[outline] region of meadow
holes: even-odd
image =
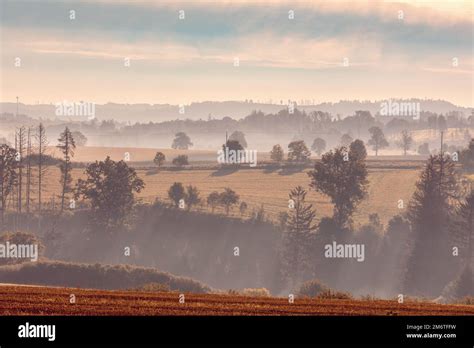
[[[263,207],[268,218],[276,220],[280,212],[287,211],[288,203],[288,194],[295,186],[300,185],[309,190],[310,179],[307,174],[310,168],[295,171],[283,169],[253,169],[247,168],[237,169],[192,169],[172,170],[166,169],[162,170],[138,168],[137,173],[145,182],[145,189],[137,196],[141,201],[151,203],[158,199],[168,201],[167,192],[170,186],[175,182],[180,182],[184,185],[193,185],[197,187],[204,201],[209,193],[213,191],[221,191],[226,187],[232,188],[249,207],[243,216],[250,216],[251,213]],[[402,212],[406,206],[414,190],[420,170],[410,167],[398,167],[394,164],[393,168],[369,168],[369,177],[368,196],[359,206],[354,216],[354,222],[359,223],[367,223],[369,214],[377,213],[383,223],[387,222],[391,217]],[[46,200],[58,199],[61,188],[59,181],[59,167],[50,167],[46,176],[43,195]],[[328,198],[311,189],[306,200],[316,208],[318,218],[332,215],[332,205]],[[74,168],[72,175],[74,181],[80,178],[84,178],[84,168]],[[241,215],[237,206],[232,209],[231,214],[235,216]],[[205,203],[196,209],[209,210]],[[220,214],[224,213],[223,209],[217,208],[215,212]],[[403,209],[399,208],[401,199],[403,203]]]

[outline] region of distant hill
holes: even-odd
[[[184,106],[184,113],[180,113],[180,106],[167,104],[123,104],[109,103],[96,105],[96,116],[99,120],[112,119],[121,122],[159,122],[179,119],[206,120],[210,118],[221,119],[227,116],[238,120],[248,115],[254,110],[259,110],[265,113],[275,113],[287,106],[282,104],[272,104],[238,101],[208,102],[193,103]],[[357,110],[367,110],[374,114],[380,111],[382,101],[340,101],[336,103],[322,103],[315,105],[297,105],[298,109],[308,112],[315,110],[329,112],[334,115],[340,114],[342,118],[352,114]],[[54,104],[41,104],[31,105],[19,103],[19,113],[35,118],[85,120],[86,116],[55,116],[56,108]],[[462,112],[465,116],[470,115],[472,108],[461,107],[443,100],[411,99],[402,101],[419,102],[421,110],[440,114],[452,111]],[[0,113],[16,113],[16,103],[0,103]],[[397,101],[403,100],[393,99]]]

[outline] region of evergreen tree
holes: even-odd
[[[64,206],[66,194],[72,191],[71,185],[72,181],[71,170],[72,170],[71,159],[74,155],[74,151],[76,147],[74,139],[71,132],[67,126],[58,139],[58,147],[62,153],[64,157],[62,162],[60,166],[61,174],[61,179],[60,179],[62,187],[61,202],[61,213],[64,209]]]
[[[405,278],[405,291],[411,293],[438,296],[445,285],[451,280],[455,265],[453,264],[454,260],[449,232],[449,226],[452,215],[451,201],[457,198],[457,188],[454,164],[450,157],[441,155],[430,156],[417,184],[408,208],[408,217],[411,224],[414,237],[411,254],[408,261],[407,272]]]
[[[283,238],[283,252],[282,256],[283,270],[284,277],[289,281],[291,286],[295,287],[297,283],[305,280],[311,270],[310,259],[310,247],[313,241],[314,233],[316,227],[313,221],[316,215],[311,204],[306,204],[305,199],[307,192],[300,186],[298,186],[289,193],[290,203],[290,211],[285,222],[285,232]]]

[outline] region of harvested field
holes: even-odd
[[[185,294],[185,303],[179,303],[179,293],[173,292],[154,293],[144,292],[88,290],[80,289],[22,286],[6,285],[0,287],[0,315],[141,315],[195,315],[199,316],[216,315],[383,315],[474,315],[474,306],[464,305],[447,305],[422,302],[407,302],[400,304],[395,300],[333,300],[295,299],[294,304],[289,304],[286,298],[270,298],[207,294],[203,295]],[[69,301],[71,293],[76,296],[76,303],[71,305]]]

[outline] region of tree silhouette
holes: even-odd
[[[405,290],[409,293],[416,294],[421,293],[433,295],[438,295],[451,278],[453,270],[453,261],[449,232],[449,227],[453,212],[450,201],[457,199],[457,187],[454,163],[449,156],[437,155],[429,158],[421,174],[408,208],[408,215],[414,234],[414,238],[412,252],[409,258],[405,282]]]
[[[189,164],[188,160],[188,156],[186,155],[179,155],[172,160],[172,164],[177,166],[180,167],[184,166]]]
[[[322,153],[323,153],[326,148],[326,142],[324,139],[320,138],[315,138],[311,147],[312,150],[316,152],[319,157]]]
[[[376,156],[378,156],[378,151],[383,148],[384,148],[390,145],[389,144],[385,138],[383,131],[378,127],[374,126],[370,128],[369,127],[369,132],[371,136],[371,137],[368,142],[368,144],[372,146],[374,151],[375,151]]]
[[[232,206],[238,203],[239,199],[239,195],[236,194],[233,190],[229,188],[224,188],[224,192],[220,193],[220,194],[219,198],[220,204],[224,206],[227,215],[228,215]]]
[[[400,139],[397,144],[403,151],[405,157],[407,154],[407,152],[410,148],[413,142],[413,139],[411,135],[407,130],[403,130],[401,133]]]
[[[161,152],[157,152],[155,156],[153,161],[156,166],[161,167],[165,161],[166,159],[165,155]]]
[[[347,224],[358,203],[366,196],[368,181],[367,179],[368,173],[364,159],[353,149],[348,152],[344,146],[330,151],[324,154],[319,162],[315,164],[314,170],[308,173],[311,179],[310,186],[317,191],[330,197],[331,201],[334,205],[334,220],[342,227]]]
[[[97,161],[88,165],[85,172],[87,179],[79,179],[76,186],[76,198],[82,197],[90,201],[93,214],[93,218],[96,223],[107,228],[114,227],[123,224],[127,219],[135,201],[134,193],[139,193],[145,186],[143,180],[138,177],[135,170],[127,165],[123,160],[116,162],[107,157],[104,161]]]
[[[175,134],[175,139],[173,140],[172,147],[174,149],[187,149],[191,146],[193,146],[193,144],[187,134],[183,132],[179,132]]]
[[[218,192],[216,191],[214,191],[208,195],[207,199],[207,203],[211,208],[212,213],[214,213],[215,208],[220,204],[220,196]]]
[[[186,195],[184,187],[181,182],[176,182],[169,188],[168,192],[168,196],[173,203],[174,203],[175,207],[178,207],[181,200],[181,199],[185,200],[184,199]]]
[[[201,203],[201,200],[199,190],[194,186],[190,185],[186,187],[186,193],[184,199],[186,204],[186,208],[190,211],[192,207]]]
[[[234,131],[229,137],[228,141],[237,141],[243,148],[247,148],[248,145],[243,132],[239,131]]]
[[[279,144],[275,145],[274,145],[270,153],[270,159],[276,162],[282,162],[284,158],[284,152],[282,148]]]
[[[7,200],[8,196],[12,193],[14,186],[17,181],[17,175],[16,171],[18,166],[17,155],[17,151],[13,148],[6,144],[2,144],[0,147],[0,200],[1,206],[2,228],[4,223],[4,217],[7,205]]]
[[[292,288],[299,282],[305,280],[304,278],[310,268],[310,250],[316,227],[313,222],[315,218],[316,214],[311,204],[305,204],[305,198],[307,193],[301,186],[297,186],[290,192],[289,197],[292,203],[292,207],[289,212],[285,223],[285,230],[283,238],[283,250],[282,255],[283,271],[285,278],[289,280]]]
[[[310,158],[311,154],[304,141],[300,140],[301,141],[295,141],[291,142],[288,146],[289,151],[288,154],[288,161],[293,162],[307,162]]]
[[[60,150],[64,156],[62,161],[60,165],[61,175],[62,192],[61,197],[61,213],[64,209],[64,205],[66,194],[72,191],[71,185],[72,181],[71,170],[72,170],[71,159],[74,155],[74,151],[76,147],[74,137],[67,126],[64,131],[60,135],[57,146]]]

